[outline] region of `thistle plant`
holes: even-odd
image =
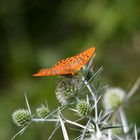
[[[23,109],[18,109],[20,110],[16,110],[12,115],[13,121],[18,127],[23,127],[28,124],[31,120],[31,116],[29,112],[27,110]]]
[[[36,113],[39,118],[46,118],[49,114],[49,110],[47,106],[46,108],[43,104],[42,106],[36,109]]]
[[[134,140],[138,140],[138,134],[136,124],[133,126],[134,136],[130,129],[130,125],[127,120],[127,116],[125,113],[125,109],[126,105],[129,101],[129,100],[134,94],[138,88],[140,84],[140,77],[128,93],[120,88],[104,86],[100,86],[99,81],[99,77],[103,69],[102,67],[95,71],[94,72],[93,65],[93,57],[88,64],[84,67],[75,75],[66,75],[58,79],[60,79],[56,86],[55,92],[59,105],[57,109],[50,111],[48,105],[43,105],[35,109],[37,113],[32,114],[28,100],[25,94],[26,105],[26,109],[19,109],[15,111],[12,115],[13,122],[22,129],[11,139],[15,139],[17,135],[22,134],[27,128],[31,123],[37,122],[41,124],[40,122],[54,122],[55,128],[48,138],[49,140],[53,139],[53,136],[58,129],[61,128],[64,139],[67,140],[71,139],[71,137],[65,125],[72,126],[77,129],[78,127],[77,135],[74,140]],[[64,111],[71,112],[71,114],[78,116],[78,119],[74,120],[70,120],[64,115]],[[82,119],[86,124],[81,123]]]

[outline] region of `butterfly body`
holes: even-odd
[[[81,69],[90,59],[93,56],[95,49],[93,46],[92,48],[90,48],[81,53],[76,55],[76,56],[69,57],[65,59],[63,59],[59,61],[51,68],[43,69],[38,72],[38,73],[32,75],[35,76],[56,76],[69,74],[74,75],[78,72],[77,71]]]

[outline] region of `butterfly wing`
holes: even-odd
[[[76,56],[71,57],[61,60],[57,63],[55,64],[54,69],[60,70],[59,71],[60,73],[64,75],[65,74],[72,74],[72,75],[76,74],[79,69],[81,69],[81,67],[83,67],[90,59],[93,55],[95,51],[95,50],[94,46],[93,48],[89,48],[89,49],[81,53],[76,55]]]
[[[81,69],[90,59],[93,55],[95,51],[95,48],[89,48],[89,49],[75,56],[62,60],[55,65],[55,67],[60,67],[58,68],[66,71],[64,72],[68,72],[65,74],[71,74],[73,75],[77,73],[77,71]],[[61,67],[60,65],[61,63]]]
[[[95,48],[89,48],[89,49],[75,56],[74,57],[72,62],[71,63],[72,68],[71,66],[71,68],[74,70],[78,70],[77,71],[81,69],[91,58],[93,55],[95,51]]]
[[[32,75],[35,76],[55,76],[59,75],[72,74],[72,75],[76,74],[78,70],[86,64],[93,55],[95,50],[94,46],[93,48],[89,48],[89,49],[75,56],[64,59],[57,62],[52,68],[48,69],[43,69],[38,72],[39,73]]]
[[[52,69],[51,68],[49,69],[42,69],[37,73],[32,75],[35,76],[48,76],[52,73]]]

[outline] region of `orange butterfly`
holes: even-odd
[[[81,53],[76,55],[76,56],[71,57],[58,61],[52,68],[48,68],[40,70],[38,73],[32,75],[35,76],[56,76],[69,74],[74,75],[78,72],[77,71],[81,69],[90,59],[93,55],[95,51],[95,48],[93,47],[91,48],[90,48]]]

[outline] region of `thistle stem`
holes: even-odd
[[[97,100],[97,99],[95,94],[90,86],[86,80],[84,80],[84,82],[92,96],[94,101],[95,104]],[[97,103],[95,106],[95,121],[97,121],[98,116]]]
[[[120,117],[123,127],[124,134],[127,134],[129,130],[128,124],[125,112],[124,111],[123,107],[120,107],[119,111]],[[126,138],[127,140],[127,137]]]
[[[32,121],[35,122],[58,122],[60,120],[58,119],[45,119],[41,118],[41,119],[36,118],[32,118]]]

